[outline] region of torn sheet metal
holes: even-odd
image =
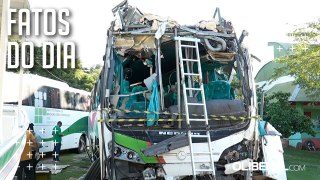
[[[283,150],[281,141],[280,136],[276,135],[265,135],[262,139],[262,148],[264,157],[264,161],[266,165],[266,170],[264,171],[264,175],[271,178],[279,180],[285,180],[287,179],[286,174],[286,170],[283,157]]]
[[[151,156],[163,154],[165,153],[185,146],[188,145],[188,137],[185,135],[187,134],[180,134],[173,137],[159,143],[151,146],[146,149],[142,151],[145,156]]]
[[[217,28],[217,27],[216,23],[214,19],[207,21],[201,21],[196,25],[200,28],[206,30],[210,30],[216,32],[218,32],[216,28]]]
[[[150,52],[154,50],[156,47],[155,43],[154,42],[154,37],[152,36],[146,36],[140,35],[142,36],[116,36],[115,39],[114,45],[117,50],[118,53],[123,56],[126,54],[131,54],[135,55],[139,58],[141,58],[142,57],[141,52],[143,51],[148,52],[149,56],[144,58],[149,58],[153,53],[150,54]]]
[[[162,23],[160,22],[167,22],[167,26],[168,28],[172,28],[178,25],[178,23],[170,17],[163,17],[156,15],[148,13],[145,13],[142,17],[140,21],[141,22],[145,22],[143,23],[150,24],[151,22],[152,26],[152,30],[156,30],[158,29],[160,24]]]
[[[158,39],[160,39],[165,32],[167,24],[169,23],[166,22],[162,22],[157,31],[155,34],[155,38]]]
[[[113,29],[115,30],[113,31],[117,31],[123,29],[121,17],[119,12],[116,12],[115,15],[115,24]]]
[[[216,61],[218,61],[222,63],[223,62],[227,63],[230,62],[234,61],[234,56],[237,54],[233,52],[220,52],[208,51],[209,56]]]
[[[128,3],[126,0],[124,1],[112,9],[112,11],[114,15],[116,18],[115,22],[115,26],[113,28],[114,31],[122,30],[126,30],[131,26],[135,26],[142,27],[144,26],[139,23],[140,19],[143,15],[138,8],[130,6],[129,8]]]

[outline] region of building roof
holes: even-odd
[[[273,61],[269,61],[271,62],[266,63],[258,72],[255,77],[255,82],[258,83],[256,82],[268,81],[272,79],[272,75],[273,75],[276,68],[281,67],[281,65],[280,64]]]
[[[293,44],[289,43],[272,42],[268,42],[268,46],[273,46],[274,58],[274,59],[285,56],[292,54],[292,50],[293,50],[292,48]]]
[[[300,88],[299,85],[294,84],[293,79],[286,75],[284,75],[280,78],[270,83],[272,79],[272,75],[273,75],[276,69],[277,68],[285,66],[274,61],[271,61],[267,63],[260,69],[255,77],[255,82],[261,86],[262,85],[266,83],[269,88],[264,88],[267,94],[272,94],[276,92],[280,92],[289,93],[291,94],[289,101],[296,102],[320,102],[320,97],[316,97],[312,98],[308,96],[305,90]],[[273,46],[274,54],[274,58],[278,58],[284,56],[285,56],[291,53],[291,50],[292,44],[288,43],[269,42],[268,44],[269,46]]]
[[[294,84],[292,83],[294,82],[284,82],[286,83],[282,83],[275,85],[265,93],[270,94],[272,94],[277,92],[281,92],[279,91],[286,93],[290,93],[291,95],[294,90],[296,85]]]
[[[265,64],[258,72],[255,78],[255,82],[258,82],[267,81],[271,80],[276,68],[283,67],[284,65],[277,63],[276,62],[272,60]],[[288,43],[270,42],[268,42],[268,46],[272,46],[273,48],[274,55],[274,59],[285,56],[291,54],[291,52],[292,44]]]
[[[307,95],[305,90],[300,88],[299,85],[294,84],[293,80],[289,82],[286,82],[277,84],[268,90],[266,92],[267,95],[270,95],[277,92],[289,93],[291,94],[291,98],[290,96],[289,101],[294,102],[320,102],[320,97],[314,97],[312,98],[308,96]]]
[[[319,96],[315,97],[311,97],[307,96],[306,91],[304,89],[300,89],[296,97],[293,99],[291,100],[290,98],[290,101],[299,102],[320,102],[320,98]]]

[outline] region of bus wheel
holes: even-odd
[[[86,146],[86,142],[85,137],[86,136],[82,135],[79,140],[79,144],[77,149],[77,153],[79,153],[79,154],[85,151]]]

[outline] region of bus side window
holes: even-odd
[[[38,91],[35,91],[34,93],[34,97],[35,107],[39,107],[39,95]]]
[[[63,100],[62,101],[62,105],[61,105],[63,109],[73,109],[73,98],[74,100],[72,93],[68,91],[63,91],[63,97],[62,95]]]
[[[90,109],[91,103],[90,99],[92,98],[89,96],[85,96],[85,101],[86,99],[85,103],[85,107],[86,111],[89,111]]]
[[[93,91],[93,95],[91,96],[92,100],[92,101],[91,105],[93,110],[97,110],[98,107],[100,102],[99,103],[99,98],[100,92],[99,94],[100,84],[100,78],[97,82]]]
[[[35,95],[31,94],[29,95],[24,99],[22,101],[22,105],[29,106],[34,106],[34,102],[33,98],[34,100],[34,96]]]
[[[34,103],[35,107],[48,107],[50,106],[50,102],[49,104],[47,97],[49,91],[49,87],[42,87],[35,90],[34,95]]]
[[[30,106],[28,98],[26,98],[22,100],[22,105]]]
[[[70,101],[69,105],[69,109],[70,109],[74,110],[75,108],[75,94],[72,92],[68,92],[69,94],[69,98],[70,100],[69,103]]]
[[[66,109],[67,107],[67,96],[65,91],[61,90],[61,97],[60,95],[61,99],[61,107],[62,109]]]
[[[81,95],[80,102],[80,110],[83,111],[87,111],[88,110],[87,105],[88,101],[87,103],[87,99],[86,95]]]
[[[84,110],[83,101],[84,103],[83,95],[79,95],[79,110],[84,111]]]
[[[53,108],[61,108],[60,101],[60,90],[56,88],[51,88],[50,91],[50,97],[51,103],[50,107]]]
[[[74,97],[76,98],[74,98],[75,100],[75,109],[77,110],[81,110],[80,98],[80,94],[78,93],[76,93]]]
[[[50,87],[43,87],[41,88],[42,94],[41,98],[42,100],[42,107],[50,107],[50,99],[48,99],[48,94],[50,94]]]
[[[31,89],[31,85],[29,84],[24,86],[27,88],[25,89],[27,90],[23,91],[23,95],[24,99],[22,101],[22,105],[29,106],[33,106],[33,94],[30,89]]]
[[[95,106],[96,100],[95,102],[96,98],[95,100],[96,94],[97,83],[96,83],[93,90],[91,94],[91,98],[90,99],[91,101],[90,106],[90,110],[96,110]]]

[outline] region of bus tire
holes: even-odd
[[[85,150],[86,146],[86,139],[84,135],[82,135],[79,140],[77,151],[78,154],[79,152],[79,154],[84,152],[86,149]]]
[[[100,158],[97,158],[90,167],[84,178],[84,180],[100,180],[101,176],[100,165]]]

